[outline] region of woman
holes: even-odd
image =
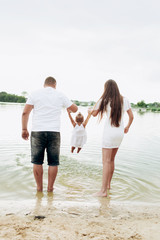
[[[95,107],[91,113],[95,118],[98,114],[101,120],[105,113],[105,121],[102,142],[102,151],[103,169],[102,186],[100,192],[97,193],[96,196],[105,197],[107,196],[107,189],[110,189],[111,180],[114,172],[114,160],[119,147],[122,141],[124,134],[128,132],[133,120],[133,115],[129,101],[124,97],[120,93],[117,84],[114,80],[107,80],[104,86],[104,91],[100,99],[97,103]],[[127,112],[129,119],[128,123],[125,128],[123,122],[123,117],[125,112]]]

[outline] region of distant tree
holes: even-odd
[[[137,105],[138,107],[145,108],[147,107],[147,105],[144,101],[143,99],[142,101],[138,102]]]
[[[79,105],[84,106],[88,106],[88,102],[83,102]]]
[[[152,108],[151,110],[152,112],[156,112],[157,110],[157,108]]]
[[[0,92],[0,102],[10,102],[21,103],[25,103],[26,102],[26,98],[24,96],[20,96],[13,94],[9,94],[5,92]]]
[[[94,101],[90,101],[89,104],[90,106],[94,106],[95,104],[95,102]]]
[[[28,95],[29,94],[25,91],[24,90],[21,94],[22,96],[26,98]]]
[[[137,106],[136,104],[132,103],[131,104],[132,109],[133,108]]]
[[[72,102],[78,106],[80,106],[80,102],[77,100],[72,100]]]

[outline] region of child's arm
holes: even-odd
[[[71,115],[71,111],[67,109],[68,115],[70,119],[73,126],[74,126],[75,128],[76,124]]]
[[[91,112],[92,111],[88,110],[88,114],[86,119],[83,123],[84,128],[85,128],[91,116]]]

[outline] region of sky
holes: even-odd
[[[33,91],[42,87],[46,77],[51,76],[55,77],[57,81],[57,90],[62,91],[69,99],[84,101],[97,101],[103,92],[105,80],[114,79],[118,84],[121,94],[129,99],[133,103],[143,100],[146,102],[160,101],[160,13],[159,15],[160,3],[158,0],[90,0],[13,0],[0,0],[0,92],[3,91],[20,95],[24,90],[29,94]]]

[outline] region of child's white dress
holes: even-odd
[[[84,144],[85,144],[87,140],[87,136],[86,131],[82,123],[80,126],[77,123],[73,130],[71,140],[71,146],[76,147],[82,148]]]

